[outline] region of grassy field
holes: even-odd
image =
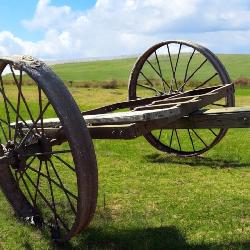
[[[107,81],[116,80],[122,83],[126,83],[129,77],[130,72],[137,58],[129,58],[127,59],[108,60],[104,61],[92,62],[72,63],[60,64],[53,66],[53,68],[58,75],[65,81],[86,82],[94,83],[92,82],[103,82]],[[232,80],[235,80],[240,77],[245,77],[250,78],[250,55],[226,55],[220,54],[222,55],[218,55],[219,58],[225,66],[228,71]]]
[[[250,135],[250,129],[237,129],[230,130],[222,142],[201,157],[193,158],[180,158],[158,152],[147,143],[142,137],[131,141],[95,140],[95,146],[99,170],[99,193],[97,210],[93,221],[88,229],[77,237],[73,238],[71,242],[62,246],[55,245],[45,231],[40,231],[19,221],[14,218],[11,209],[2,194],[0,192],[0,249],[10,250],[15,249],[198,249],[250,249]],[[69,89],[82,110],[96,107],[106,104],[121,101],[127,98],[126,88],[122,88],[109,90],[105,89],[72,88]],[[236,91],[237,105],[250,105],[250,88],[240,88]],[[30,100],[35,102],[32,85],[26,88],[30,95]],[[93,69],[96,75],[99,70]]]

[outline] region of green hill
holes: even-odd
[[[222,62],[226,68],[232,80],[236,80],[237,78],[242,77],[250,78],[250,55],[248,54],[225,54],[221,55],[218,55],[219,58]]]
[[[128,80],[130,72],[137,58],[127,58],[125,59],[120,59],[99,61],[83,62],[71,63],[59,64],[52,66],[55,71],[64,81],[88,82],[100,82],[114,80],[125,82]],[[219,58],[225,66],[230,75],[232,80],[236,80],[237,78],[242,77],[250,78],[250,55],[232,54],[222,54],[218,56]]]
[[[127,58],[125,59],[117,59],[113,60],[95,61],[85,62],[71,63],[59,64],[52,66],[53,70],[65,81],[70,81],[68,80],[85,82],[87,81],[94,82],[111,81],[109,80],[127,81],[129,77],[130,72],[137,58]]]

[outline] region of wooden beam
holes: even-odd
[[[193,114],[189,116],[183,117],[171,123],[168,123],[163,120],[156,126],[155,124],[151,124],[151,128],[158,129],[156,128],[170,129],[174,128],[179,129],[198,128],[202,129],[209,128],[250,128],[250,107],[229,107],[231,108],[212,109],[198,112]]]
[[[160,120],[154,120],[147,122],[127,124],[115,125],[101,125],[97,126],[87,125],[92,138],[95,139],[133,139],[148,133],[153,130],[158,129],[191,129],[222,128],[246,128],[250,127],[250,107],[231,107],[229,108],[213,109],[201,111],[195,113],[189,116],[186,116],[179,119],[171,122],[171,120],[165,118]],[[45,128],[44,130],[46,135],[51,139],[55,139],[54,144],[59,144],[65,141],[66,139],[62,129],[60,128]],[[23,133],[27,132],[27,128],[23,128]]]
[[[119,125],[115,125],[93,126],[87,126],[91,135],[92,139],[123,139],[127,140],[129,139],[133,139],[149,132],[148,131],[145,127],[146,126],[142,125],[133,123],[131,124]],[[47,138],[51,139],[53,145],[57,145],[62,143],[66,141],[66,137],[62,128],[44,128],[44,132]],[[29,132],[28,131],[28,128],[24,128],[21,130],[25,133]],[[42,132],[42,128],[38,128],[38,131]]]

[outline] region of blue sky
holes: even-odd
[[[0,0],[1,11],[0,24],[0,55],[21,54],[30,54],[45,59],[73,59],[91,57],[107,57],[136,54],[141,53],[149,46],[157,42],[170,39],[186,39],[201,43],[217,53],[250,53],[250,1],[246,0],[140,0],[35,0],[18,1],[10,0],[6,1]]]
[[[20,37],[24,39],[32,39],[33,41],[37,41],[42,38],[42,32],[36,31],[37,32],[32,32],[24,28],[21,21],[24,20],[31,19],[35,12],[37,5],[38,1],[32,0],[16,1],[18,0],[0,0],[1,11],[0,24],[0,30],[8,30]],[[52,3],[56,6],[60,6],[67,5],[71,7],[74,11],[81,10],[86,10],[94,6],[97,0],[74,0],[76,1],[68,0],[53,0]]]

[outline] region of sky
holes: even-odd
[[[0,55],[28,54],[46,60],[62,60],[113,57],[140,54],[150,46],[161,41],[174,39],[189,40],[202,44],[217,53],[250,53],[250,0],[244,0],[37,0],[25,0],[21,1],[11,0],[0,0],[1,11],[0,22]]]

